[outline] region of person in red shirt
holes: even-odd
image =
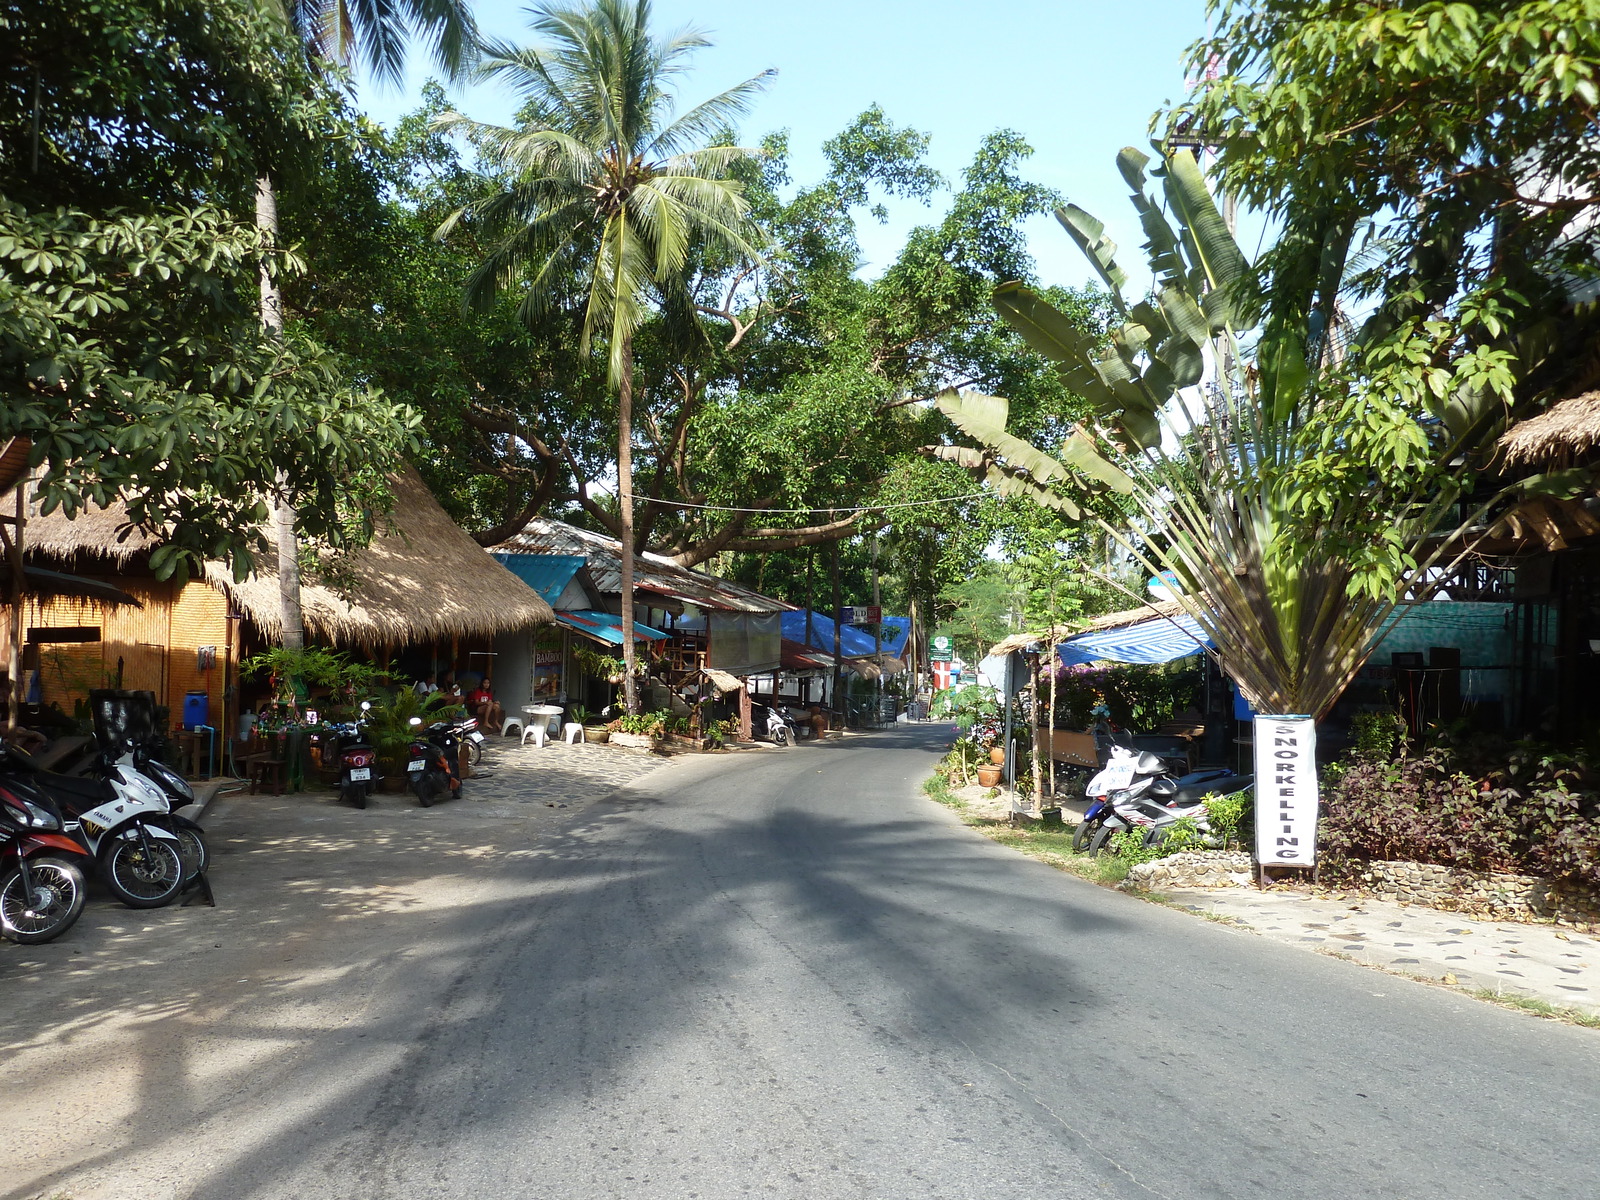
[[[481,682],[468,694],[467,701],[468,710],[476,714],[481,727],[492,733],[499,733],[503,727],[504,715],[503,707],[497,702],[487,688],[485,683]]]

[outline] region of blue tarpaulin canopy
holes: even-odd
[[[554,615],[556,623],[613,645],[622,645],[621,618],[615,614],[591,610],[557,610]],[[668,634],[635,621],[633,628],[636,641],[666,639]]]
[[[1169,662],[1199,653],[1210,642],[1192,616],[1179,613],[1169,617],[1156,617],[1126,626],[1089,632],[1072,637],[1058,646],[1058,654],[1063,664],[1071,665],[1102,661],[1148,664]]]

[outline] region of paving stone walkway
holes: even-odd
[[[549,742],[541,748],[531,742],[520,746],[515,738],[489,738],[484,744],[484,758],[474,775],[463,782],[463,798],[496,806],[519,805],[574,806],[592,801],[639,777],[671,763],[670,758],[647,751],[601,744]]]
[[[1592,1013],[1600,1013],[1600,937],[1551,924],[1498,922],[1412,905],[1361,898],[1337,899],[1284,889],[1239,889],[1165,889],[1162,895],[1180,906],[1229,918],[1268,937],[1310,949],[1336,953],[1364,963],[1424,979],[1523,995]]]

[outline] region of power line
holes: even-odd
[[[762,515],[811,515],[820,513],[841,514],[879,512],[898,509],[950,503],[982,497],[990,493],[978,491],[944,498],[859,506],[815,506],[807,508],[778,509],[772,508],[747,508],[693,503],[661,499],[649,499],[647,503],[697,510]]]

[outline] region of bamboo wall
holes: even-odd
[[[92,602],[65,597],[25,603],[23,628],[97,627],[101,634],[99,642],[41,643],[37,647],[43,702],[57,704],[70,715],[91,688],[120,686],[124,688],[150,690],[171,710],[173,724],[181,720],[185,693],[204,691],[209,695],[210,723],[220,727],[223,719],[223,699],[230,655],[230,636],[226,599],[207,583],[191,581],[179,588],[172,583],[124,576],[92,576],[104,579],[139,599],[145,607],[104,607]],[[203,672],[198,665],[198,648],[215,646],[215,665]],[[0,663],[8,646],[9,620],[0,629]],[[234,629],[231,655],[236,661],[238,629]]]

